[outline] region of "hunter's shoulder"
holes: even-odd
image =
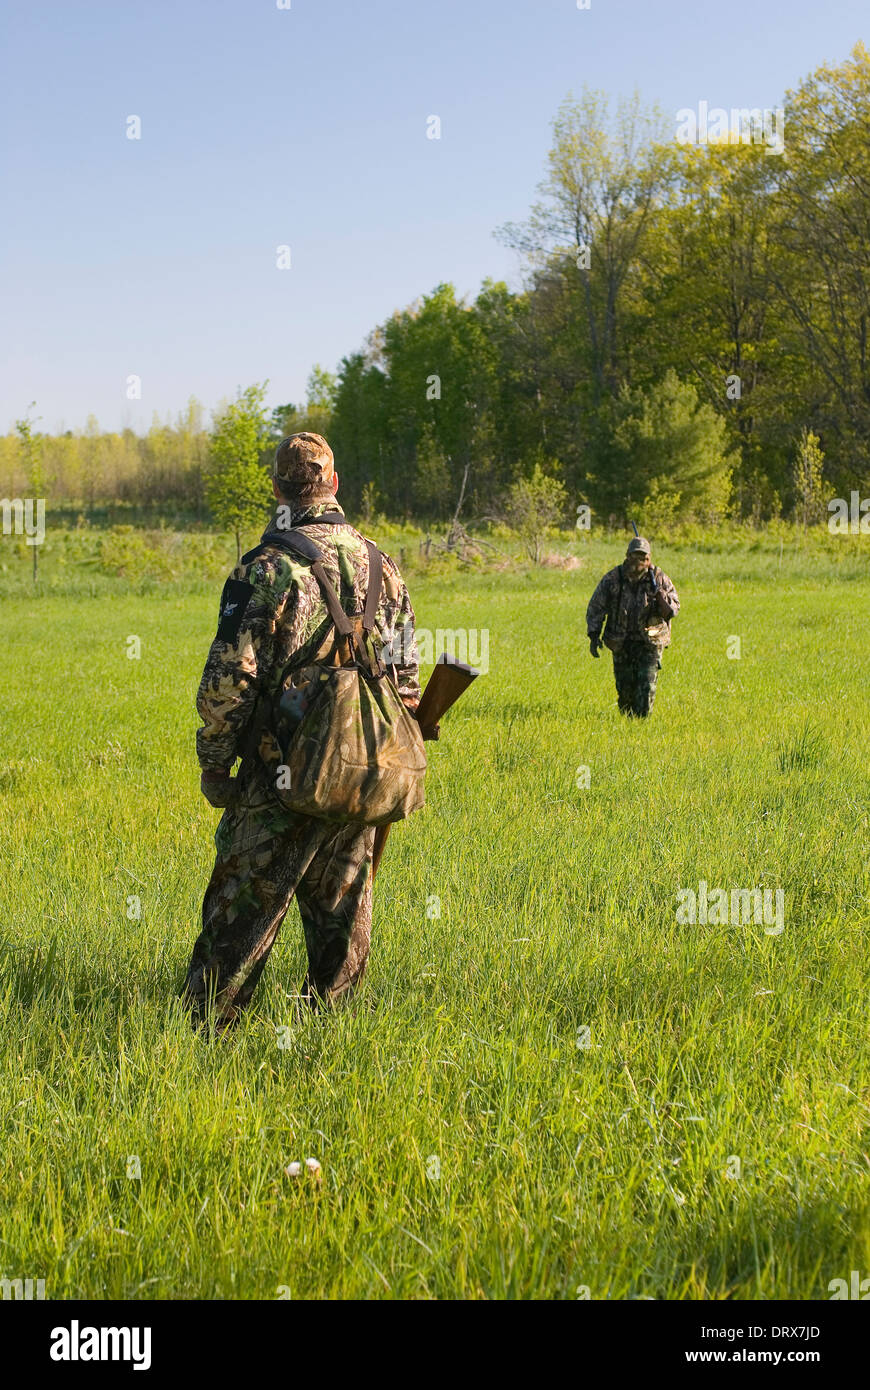
[[[297,559],[280,546],[270,542],[264,542],[243,555],[230,575],[231,580],[239,581],[260,589],[285,589],[300,578],[309,565],[301,556]]]
[[[403,583],[401,571],[397,563],[391,555],[381,550],[381,554],[383,562],[384,573],[394,577],[399,583]]]
[[[385,590],[388,598],[397,602],[410,604],[410,597],[407,586],[399,566],[391,556],[382,551]]]
[[[346,517],[342,520],[319,522],[315,519],[305,523],[305,535],[319,545],[329,540],[345,544],[364,544],[365,539]]]
[[[618,584],[622,569],[622,565],[618,565],[606,572],[599,582],[599,587],[612,587]]]
[[[392,556],[382,549],[375,539],[357,533],[365,546],[374,545],[379,551],[382,558],[384,577],[387,582],[391,581],[398,587],[405,587],[403,577],[399,566]]]

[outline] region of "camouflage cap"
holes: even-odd
[[[642,552],[647,555],[651,555],[651,549],[649,541],[642,537],[634,537],[628,544],[626,555],[630,555],[637,552]]]
[[[277,447],[273,469],[273,476],[283,494],[312,503],[329,500],[333,497],[334,457],[331,449],[324,437],[316,433],[300,432],[284,438]]]

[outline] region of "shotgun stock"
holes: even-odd
[[[420,699],[415,715],[423,733],[434,729],[444,714],[448,711],[480,673],[475,669],[452,658],[445,652],[439,657]],[[376,827],[372,860],[372,880],[376,874],[390,828],[390,823]]]

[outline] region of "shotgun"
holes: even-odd
[[[454,659],[445,652],[439,657],[426,686],[414,715],[424,733],[433,730],[443,716],[454,704],[478,675],[479,671]],[[390,822],[376,827],[372,859],[372,881],[376,874],[390,828]]]

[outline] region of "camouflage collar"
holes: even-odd
[[[327,513],[344,515],[343,508],[333,496],[329,501],[303,504],[282,503],[278,514],[283,523],[279,529],[285,529],[302,524],[313,522],[320,516]],[[274,529],[271,523],[267,530]]]

